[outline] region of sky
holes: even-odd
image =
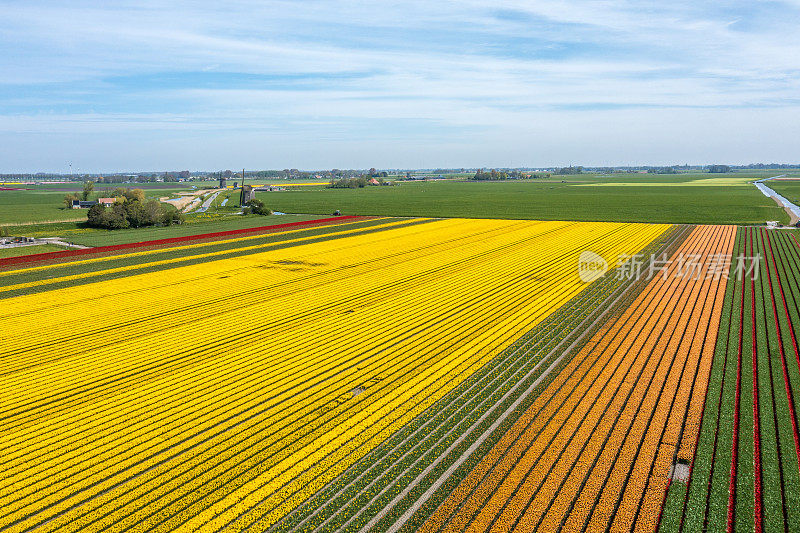
[[[800,162],[800,1],[520,0],[481,2],[469,0],[403,1],[166,1],[0,0],[0,172],[96,172],[164,170],[491,167]]]

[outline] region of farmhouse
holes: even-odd
[[[99,204],[105,207],[109,207],[113,206],[117,199],[115,198],[100,198],[97,200],[88,201],[80,200],[73,200],[71,205],[72,209],[87,209],[97,204]]]

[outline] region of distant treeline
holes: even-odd
[[[748,168],[757,169],[795,169],[800,168],[800,164],[783,164],[771,163],[767,164],[761,163],[756,163],[747,165],[739,166],[734,166],[731,168],[744,169],[750,169]]]
[[[707,167],[707,172],[712,173],[727,173],[732,171],[731,167],[727,165],[711,165]]]
[[[177,171],[97,174],[29,173],[8,173],[0,174],[0,181],[41,180],[65,180],[81,182],[91,179],[97,183],[113,183],[133,182],[146,183],[206,179],[215,180],[221,177],[237,179],[241,177],[241,171],[226,170],[209,172],[205,171],[197,172],[183,170]],[[745,165],[698,165],[644,166],[593,167],[573,166],[549,169],[553,174],[562,175],[579,174],[585,172],[607,173],[646,172],[673,169],[679,172],[705,172],[718,173],[749,169],[800,169],[800,163],[752,163]],[[387,176],[387,172],[374,169],[335,169],[305,171],[294,169],[245,171],[245,178],[318,179],[330,180],[368,175],[373,176]],[[467,174],[475,170],[465,168],[440,168],[425,172],[436,175],[457,174]],[[502,170],[508,174],[512,172],[539,172],[533,167]],[[416,169],[393,170],[392,174],[412,174]],[[485,172],[483,168],[477,172]]]
[[[559,175],[575,175],[583,173],[584,169],[582,166],[568,166],[570,167],[556,168],[553,172],[554,174]]]
[[[549,177],[550,173],[541,173],[525,172],[517,170],[504,170],[492,169],[488,171],[480,168],[471,179],[479,181],[512,180],[521,179],[544,178]]]
[[[647,174],[678,174],[678,170],[673,167],[652,167],[647,169]]]
[[[343,178],[335,180],[331,180],[328,186],[330,188],[349,188],[347,189],[363,188],[370,184],[370,180],[374,179],[381,185],[390,184],[383,179],[381,176],[375,177],[362,175],[357,177]]]

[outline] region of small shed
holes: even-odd
[[[90,201],[76,200],[72,200],[72,209],[86,209],[90,208],[98,203],[97,201]]]

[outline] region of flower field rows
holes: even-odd
[[[360,219],[345,221],[318,229],[291,229],[280,231],[259,232],[254,235],[240,236],[190,244],[171,245],[166,248],[148,246],[143,250],[133,252],[104,254],[85,259],[31,266],[23,265],[0,272],[0,296],[7,294],[14,295],[33,287],[52,287],[78,280],[94,281],[103,277],[116,276],[157,268],[167,268],[191,261],[211,260],[234,253],[238,255],[263,251],[266,242],[277,242],[280,247],[319,239],[321,230],[324,237],[333,237],[396,226],[420,223],[427,219],[397,220],[372,218],[366,220]]]
[[[604,326],[536,399],[531,406],[430,515],[420,531],[485,531],[581,529],[655,530],[672,469],[693,453],[713,355],[713,342],[722,309],[726,279],[673,275],[680,263],[671,263],[664,277],[659,274],[624,312]],[[697,227],[675,253],[699,256],[701,264],[733,251],[735,227]]]
[[[144,267],[159,266],[167,264],[176,263],[182,261],[182,257],[161,260],[141,263],[115,268],[103,268],[100,272],[104,274],[124,272],[130,270],[140,269]],[[45,285],[52,283],[52,279],[45,279],[40,281],[17,284],[13,284],[0,288],[0,291],[11,291],[29,288],[34,286]],[[61,281],[65,280],[70,281],[86,277],[96,276],[96,272],[89,273],[85,273],[62,276],[58,278]],[[193,257],[206,258],[226,254],[226,250],[221,251],[192,254]],[[256,244],[249,246],[239,246],[236,250],[241,251],[260,250],[264,246],[260,244]],[[298,237],[300,238],[283,240],[282,243],[292,243],[312,239],[315,237]],[[392,226],[406,224],[406,222],[388,222],[380,226],[381,229]],[[117,257],[126,257],[143,255],[149,252],[139,252],[134,254],[123,254]],[[345,229],[339,233],[345,234],[353,232],[358,232],[362,228],[352,229],[353,230]],[[244,237],[231,240],[238,243],[254,237]],[[190,248],[198,245],[189,245],[178,249]],[[92,259],[85,262],[97,262],[101,259]]]
[[[800,354],[797,337],[800,326],[800,247],[794,234],[754,228],[740,228],[737,234],[737,251],[747,256],[759,257],[758,266],[728,287],[698,442],[689,483],[673,483],[665,504],[662,531],[792,531],[800,522],[800,438],[798,432],[800,405]]]
[[[68,250],[0,259],[0,269],[18,265],[57,261],[88,256],[95,257],[124,250],[145,249],[163,246],[171,246],[195,241],[231,238],[238,236],[249,235],[322,225],[339,224],[349,221],[354,221],[365,218],[354,216],[340,216],[329,218],[295,222],[261,227],[248,228],[170,238],[98,247]]]
[[[287,233],[268,242],[236,242],[246,255],[197,247],[182,251],[203,261],[194,264],[146,255],[146,269],[99,261],[83,265],[93,273],[82,286],[59,286],[47,278],[48,270],[36,271],[49,291],[25,294],[39,282],[10,276],[13,295],[3,300],[0,345],[0,419],[0,531],[70,531],[265,530],[291,523],[316,528],[345,524],[402,486],[396,481],[435,464],[423,452],[446,449],[463,430],[477,431],[479,415],[491,421],[496,405],[527,397],[516,384],[533,387],[537,364],[620,287],[609,280],[588,286],[579,279],[576,266],[582,250],[593,250],[612,264],[620,254],[637,254],[672,228],[664,225],[478,220],[386,221],[352,229],[331,227],[329,236]],[[687,419],[699,419],[688,402],[705,384],[686,384],[707,365],[704,350],[692,339],[666,345],[671,358],[690,362],[686,376],[675,379],[659,365],[651,372],[671,391],[653,400],[648,388],[640,391],[644,421],[656,418],[662,429],[637,428],[624,434],[644,442],[643,451],[624,460],[642,478],[626,491],[652,502],[661,497],[656,479],[650,485],[648,464],[670,464],[658,443],[669,437],[676,451],[685,434],[661,412],[688,411]],[[702,296],[704,303],[686,319],[639,327],[649,335],[670,325],[683,332],[717,312],[718,283],[695,283],[680,287],[656,283],[642,294],[665,296],[683,290]],[[724,228],[697,228],[684,245],[708,254],[733,242]],[[608,356],[594,349],[584,350],[543,384],[544,394],[576,372],[591,371],[581,361]],[[318,514],[303,509],[303,503],[326,490],[355,512]],[[374,457],[386,466],[349,477],[365,457]],[[607,326],[591,345],[609,338],[634,340]],[[65,268],[53,272],[62,278],[85,275]],[[578,413],[582,407],[570,396],[564,399]],[[92,278],[120,271],[126,277]],[[627,488],[613,476],[618,493]],[[501,491],[487,501],[501,503]]]
[[[574,336],[588,334],[586,324],[595,321],[597,316],[618,305],[620,295],[632,292],[627,282],[612,275],[597,281],[538,325],[387,441],[271,529],[283,531],[308,530],[329,531],[365,528],[370,520],[378,521],[378,529],[390,524],[393,517],[406,511],[414,496],[430,486],[431,480],[453,465],[459,451],[463,451],[493,422],[499,421],[503,411],[515,400],[522,402],[515,412],[531,402],[549,378],[544,373],[547,365]],[[681,240],[683,231],[674,232],[670,230],[652,242],[645,250],[653,252]],[[490,443],[491,438],[482,443],[483,448]],[[420,476],[430,469],[429,473],[420,480]],[[503,423],[507,424],[513,419],[507,418]],[[402,501],[397,501],[398,495],[403,495]]]

